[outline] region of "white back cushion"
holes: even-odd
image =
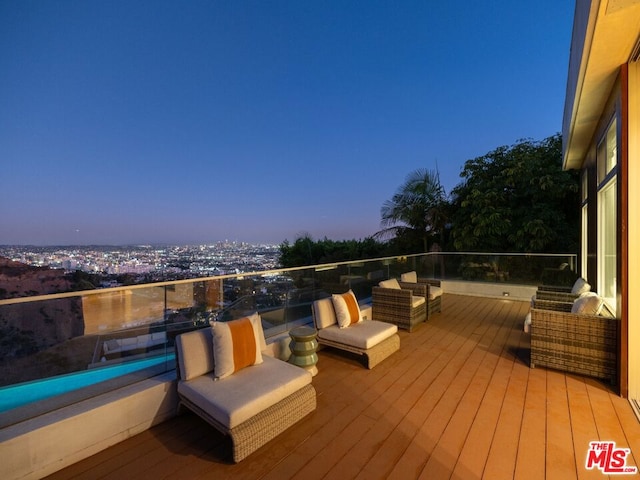
[[[393,278],[393,279],[386,280],[379,282],[379,286],[383,288],[400,289],[401,289],[397,279]]]
[[[188,380],[211,372],[214,368],[214,362],[212,344],[212,333],[210,328],[201,329],[176,336],[176,346],[178,354],[180,377],[183,380]]]
[[[318,330],[337,324],[337,320],[333,304],[332,298],[328,297],[313,302],[313,317],[315,325]]]
[[[580,314],[591,315],[599,315],[603,305],[603,299],[593,292],[586,292],[575,300],[570,313]]]
[[[581,277],[576,280],[572,289],[571,293],[580,295],[581,294],[590,291],[591,287],[589,283],[587,283],[585,279]]]
[[[402,282],[413,283],[417,283],[417,273],[414,271],[410,271],[412,272],[408,272],[401,274],[401,280]]]

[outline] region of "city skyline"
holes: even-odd
[[[110,3],[71,1],[59,2],[0,2],[0,154],[4,170],[0,182],[0,245],[82,245],[203,244],[227,239],[241,242],[278,244],[304,234],[337,240],[366,238],[380,229],[380,209],[413,169],[437,168],[447,193],[458,183],[463,162],[524,138],[539,140],[560,132],[574,2],[457,2],[241,2],[114,1]]]

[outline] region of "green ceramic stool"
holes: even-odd
[[[318,333],[314,328],[306,326],[300,326],[292,329],[289,333],[291,337],[290,347],[291,355],[289,359],[289,363],[296,365],[309,371],[314,376],[319,372],[316,366],[318,359],[316,351],[318,344],[316,338]]]

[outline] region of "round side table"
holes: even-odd
[[[301,326],[293,329],[289,332],[291,339],[290,345],[291,355],[289,359],[289,363],[298,366],[307,370],[314,376],[319,372],[316,366],[318,359],[316,351],[318,346],[317,339],[317,331],[313,328],[306,326]]]

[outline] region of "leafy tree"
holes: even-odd
[[[386,246],[370,237],[360,240],[333,241],[326,238],[315,242],[310,235],[306,234],[296,239],[292,245],[286,239],[280,246],[280,265],[284,268],[319,264],[381,257],[385,252]]]
[[[429,250],[429,238],[439,237],[443,242],[445,230],[448,220],[449,204],[445,191],[440,182],[437,172],[425,169],[419,169],[410,173],[406,179],[390,200],[386,201],[381,208],[381,225],[384,229],[374,234],[375,238],[393,238],[397,244],[402,245],[411,250],[416,250],[417,245],[423,253]]]
[[[465,180],[452,190],[455,212],[453,219],[452,233],[455,248],[459,251],[528,252],[542,252],[547,253],[576,251],[579,237],[579,221],[578,172],[562,170],[561,136],[557,134],[540,141],[522,140],[511,146],[502,146],[482,156],[466,162],[460,176]]]
[[[80,270],[76,270],[71,274],[72,282],[72,291],[90,290],[98,288],[100,281],[100,276],[87,273]]]

